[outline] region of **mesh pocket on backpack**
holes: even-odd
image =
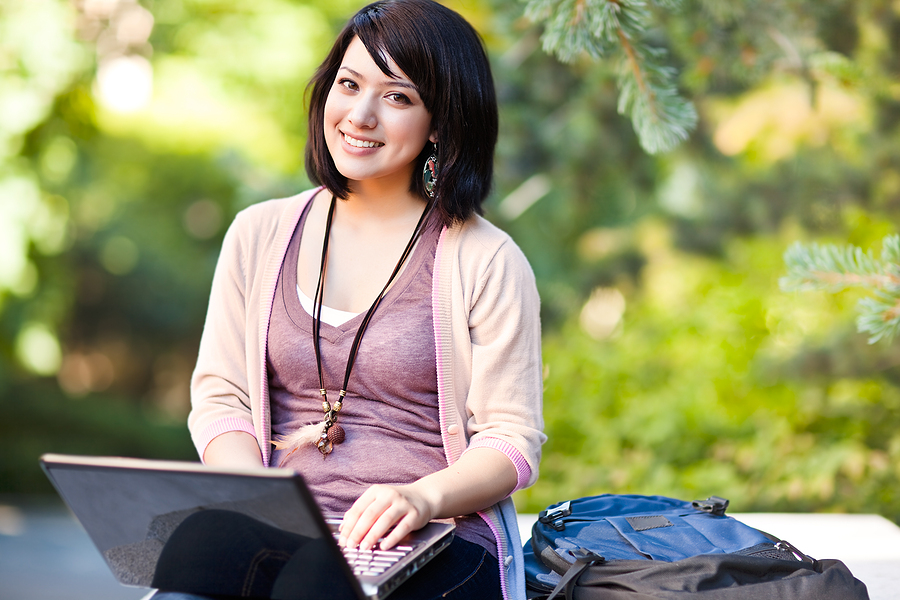
[[[736,552],[736,554],[781,560],[793,561],[795,562],[800,560],[797,556],[787,550],[780,549],[773,544],[769,543],[765,543]]]

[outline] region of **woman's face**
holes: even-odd
[[[415,163],[427,140],[435,141],[432,131],[431,116],[425,107],[414,84],[403,74],[390,57],[386,57],[391,71],[397,74],[397,79],[392,79],[383,73],[372,59],[363,43],[356,36],[348,46],[324,107],[324,132],[326,144],[338,171],[349,180],[354,181],[393,178],[408,187]]]

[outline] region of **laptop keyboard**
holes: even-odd
[[[376,548],[366,551],[355,548],[342,547],[343,553],[356,576],[376,576],[385,572],[414,549],[410,546],[396,546],[389,550],[381,550]]]

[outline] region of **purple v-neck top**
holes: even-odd
[[[270,465],[292,468],[304,476],[324,512],[343,514],[371,484],[408,484],[447,466],[440,430],[438,406],[436,356],[431,301],[434,260],[440,228],[427,227],[406,266],[390,288],[369,323],[356,356],[339,420],[347,436],[325,460],[313,444],[290,450],[274,450]],[[297,292],[297,269],[300,241],[310,206],[306,207],[293,235],[278,280],[271,318],[267,357],[273,436],[289,434],[301,426],[321,422],[323,415],[312,335],[312,318],[301,305]],[[320,324],[320,347],[325,384],[330,402],[335,403],[343,380],[352,342],[364,315],[360,314],[340,325]],[[475,515],[456,519],[458,537],[485,547],[496,556],[496,541],[485,521]]]

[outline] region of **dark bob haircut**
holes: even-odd
[[[436,133],[439,170],[435,196],[435,210],[444,225],[464,220],[481,211],[481,205],[491,189],[493,173],[493,160],[498,128],[497,101],[489,64],[480,38],[468,22],[455,12],[431,0],[383,0],[364,7],[345,25],[327,56],[310,81],[309,129],[306,150],[306,168],[312,182],[324,186],[338,197],[346,199],[350,192],[348,181],[337,169],[325,143],[324,130],[324,107],[347,48],[355,36],[360,38],[377,66],[389,77],[397,77],[390,71],[385,57],[390,57],[396,65],[416,86],[425,107],[432,116],[432,125]],[[410,186],[411,192],[427,199],[422,176],[424,165],[434,146],[427,141],[417,161]]]

